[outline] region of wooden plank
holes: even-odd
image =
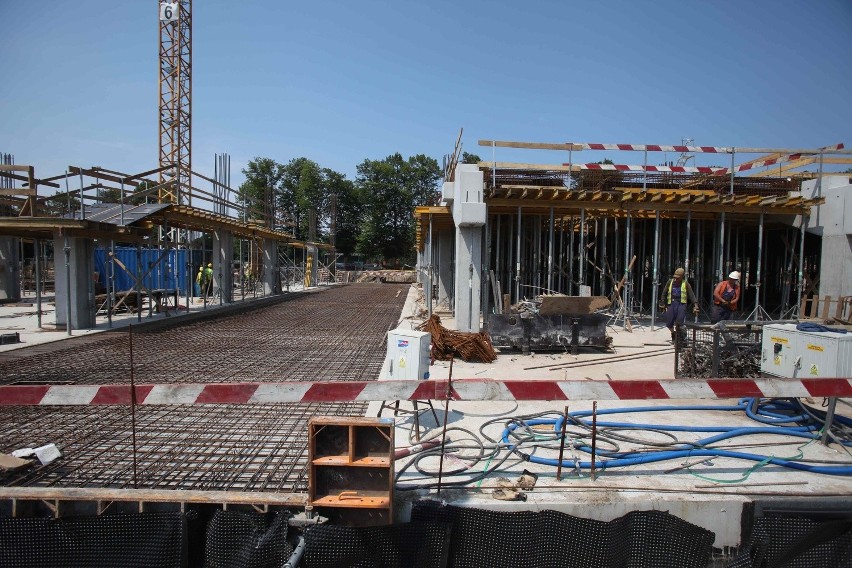
[[[583,146],[569,143],[544,143],[532,142],[504,141],[478,140],[478,146],[530,149],[561,150],[566,151],[570,150],[577,151],[583,150]]]
[[[611,303],[607,297],[599,296],[591,296],[587,297],[575,296],[546,295],[541,297],[542,302],[539,310],[539,314],[544,316],[551,315],[578,315],[595,313],[595,311],[609,307]]]
[[[577,172],[581,171],[581,167],[574,165],[569,167],[561,164],[540,164],[517,162],[497,162],[495,167],[495,162],[485,161],[480,161],[477,165],[481,168],[496,169],[497,171],[505,169],[516,170],[552,171],[562,171],[566,172],[573,171]]]
[[[304,506],[307,502],[307,494],[300,493],[221,491],[177,490],[90,488],[22,487],[21,487],[0,487],[0,499],[39,500],[151,502],[182,503],[258,504],[289,506]]]

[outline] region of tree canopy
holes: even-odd
[[[292,233],[297,239],[330,242],[333,233],[336,250],[345,255],[358,254],[369,259],[382,259],[392,263],[411,262],[414,256],[414,228],[412,211],[415,206],[437,203],[441,172],[436,159],[420,154],[405,159],[397,153],[382,160],[366,160],[358,166],[356,180],[348,180],[345,175],[303,157],[295,158],[284,164],[269,158],[254,158],[243,170],[246,179],[237,192],[238,202],[245,207],[247,218],[257,220],[274,219],[273,227]],[[316,223],[313,233],[310,225],[312,217]]]

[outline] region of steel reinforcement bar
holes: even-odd
[[[852,378],[807,378],[797,379],[775,378],[745,379],[740,378],[594,381],[590,380],[498,380],[475,378],[452,381],[452,393],[448,392],[448,380],[408,381],[393,380],[361,381],[211,383],[207,384],[136,384],[136,403],[140,405],[256,404],[338,402],[361,402],[395,400],[444,400],[448,398],[459,401],[516,401],[702,399],[752,397],[852,397]],[[120,385],[16,385],[0,386],[0,406],[131,405],[131,385]]]

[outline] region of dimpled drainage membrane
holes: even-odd
[[[50,465],[32,467],[16,473],[0,473],[0,484],[8,486],[175,489],[298,492],[306,491],[307,421],[314,415],[360,416],[366,411],[365,403],[317,403],[313,404],[137,406],[135,416],[136,452],[133,448],[132,409],[118,406],[36,407],[5,407],[0,416],[0,452],[55,443],[64,456]],[[261,381],[369,380],[377,377],[384,357],[386,332],[398,322],[409,285],[356,284],[305,294],[267,306],[168,328],[133,332],[135,383],[195,383]],[[127,332],[110,332],[11,352],[0,358],[0,384],[129,384],[129,345]]]

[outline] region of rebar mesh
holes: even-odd
[[[366,403],[317,403],[313,404],[136,406],[136,450],[134,454],[131,408],[117,406],[7,407],[0,416],[0,452],[55,443],[64,456],[52,464],[0,475],[0,484],[10,486],[44,486],[301,492],[307,490],[307,421],[314,415],[364,415]],[[189,383],[257,381],[375,380],[383,361],[386,332],[398,321],[408,285],[365,284],[342,287],[222,318],[143,333],[134,332],[134,366],[136,383]],[[90,384],[129,383],[128,335],[111,333],[38,348],[29,358],[24,350],[0,363],[0,382],[7,384],[57,383]]]

